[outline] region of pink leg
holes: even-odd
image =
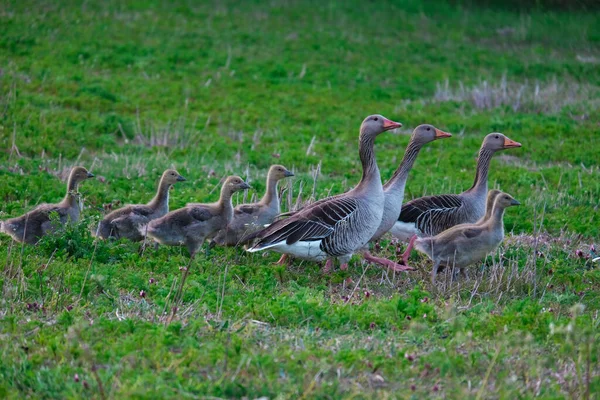
[[[415,269],[406,265],[399,264],[387,259],[374,256],[368,251],[365,251],[363,254],[364,259],[370,262],[378,264],[393,270],[397,272],[408,271],[414,270]]]
[[[347,270],[348,268],[348,263],[343,263],[340,265],[340,269],[343,270]]]
[[[289,256],[286,254],[282,254],[282,255],[278,261],[277,260],[276,265],[287,265],[288,263]]]
[[[327,259],[325,265],[322,270],[323,273],[330,273],[333,268],[333,260],[331,259]]]
[[[402,255],[403,262],[406,266],[407,265],[410,254],[414,246],[414,243],[417,238],[417,235],[413,235],[410,240],[408,246],[406,250]]]

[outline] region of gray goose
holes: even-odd
[[[175,169],[168,169],[162,174],[155,197],[148,204],[127,205],[108,214],[101,220],[97,228],[92,228],[92,234],[104,239],[115,238],[124,238],[134,241],[142,241],[145,237],[139,232],[139,227],[148,224],[151,220],[159,218],[167,214],[169,210],[169,191],[174,183],[186,180]]]
[[[221,230],[213,240],[214,244],[229,246],[236,246],[245,243],[247,237],[258,230],[263,229],[265,225],[271,224],[276,217],[280,212],[280,203],[278,191],[278,181],[295,175],[282,165],[272,165],[269,170],[267,177],[266,184],[267,189],[262,199],[258,203],[242,204],[235,207],[233,219],[225,229]]]
[[[157,243],[173,246],[186,245],[192,259],[206,239],[210,239],[230,222],[233,216],[233,206],[231,200],[232,195],[238,191],[250,188],[251,187],[238,176],[229,176],[222,186],[220,197],[217,202],[208,204],[190,203],[180,209],[171,212],[160,218],[150,221],[146,227],[140,227],[140,233],[146,233],[148,237],[154,239]]]
[[[488,173],[492,157],[496,151],[518,147],[522,147],[520,143],[514,141],[500,133],[490,133],[484,139],[479,152],[476,173],[473,186],[460,194],[445,194],[418,198],[410,201],[403,205],[397,221],[389,231],[393,236],[406,241],[415,235],[422,236],[433,236],[453,226],[463,223],[474,223],[484,215],[488,185]],[[405,265],[411,249],[410,245],[403,256]]]
[[[258,241],[247,251],[254,252],[269,249],[303,259],[314,261],[327,261],[323,271],[329,271],[333,263],[332,258],[337,257],[341,262],[341,269],[346,269],[348,261],[354,252],[360,249],[368,242],[378,229],[383,213],[384,197],[379,170],[374,156],[374,143],[377,136],[386,131],[401,127],[400,123],[394,122],[380,115],[371,115],[361,123],[359,141],[359,154],[363,170],[362,178],[357,186],[344,194],[332,197],[310,205],[285,219],[279,220],[253,236]]]
[[[406,183],[410,171],[422,147],[426,144],[438,139],[451,137],[452,135],[446,132],[440,130],[429,124],[423,124],[415,128],[405,151],[404,157],[393,175],[383,186],[385,201],[383,216],[379,227],[371,239],[372,242],[378,240],[393,227],[401,210]],[[373,256],[368,250],[363,251],[363,256],[367,261],[376,263],[398,271],[412,270],[412,268],[407,266],[396,263],[388,259]]]
[[[503,215],[506,208],[521,204],[511,196],[505,193],[499,193],[495,198],[493,209],[488,219],[478,223],[457,225],[432,237],[418,238],[414,241],[414,247],[419,251],[425,254],[434,261],[431,279],[432,283],[435,283],[437,273],[440,265],[458,268],[464,276],[464,268],[484,258],[491,252],[495,250],[502,241],[504,237]]]
[[[51,221],[51,214],[55,212],[58,214],[60,224],[64,225],[70,222],[76,222],[79,220],[81,211],[83,206],[78,191],[78,186],[82,181],[95,176],[83,167],[76,166],[71,169],[67,185],[67,192],[62,201],[56,204],[41,204],[31,211],[21,216],[13,218],[3,221],[0,225],[0,231],[10,235],[15,241],[30,244],[34,244],[38,242],[41,237],[56,230],[59,227]]]

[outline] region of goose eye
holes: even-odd
[[[375,116],[374,121],[378,121],[378,118],[376,117]]]
[[[428,127],[427,130],[428,131],[432,130]]]
[[[494,137],[497,139],[500,137],[497,135]]]

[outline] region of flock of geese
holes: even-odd
[[[492,156],[497,151],[522,146],[500,133],[491,133],[484,138],[479,153],[474,183],[469,189],[459,194],[445,194],[418,198],[403,204],[404,193],[409,173],[422,147],[426,144],[452,135],[427,124],[421,125],[414,129],[400,165],[390,179],[383,185],[374,152],[375,139],[382,133],[403,126],[380,115],[370,115],[361,123],[359,139],[359,155],[363,172],[359,183],[348,192],[319,200],[297,211],[281,214],[277,185],[278,181],[295,175],[280,164],[269,168],[265,195],[259,202],[232,206],[232,194],[251,187],[239,176],[230,176],[223,182],[219,200],[213,203],[191,203],[174,211],[169,211],[169,191],[172,185],[186,179],[173,169],[166,170],[161,177],[156,195],[146,204],[128,205],[107,214],[92,230],[93,235],[102,239],[126,239],[140,242],[149,239],[158,244],[173,246],[186,246],[192,259],[207,239],[211,245],[244,246],[249,253],[270,249],[283,254],[279,262],[284,263],[288,257],[325,263],[323,272],[333,269],[335,259],[339,260],[341,269],[346,269],[353,254],[361,254],[366,261],[397,271],[412,271],[407,259],[413,248],[427,255],[434,263],[431,278],[433,283],[440,268],[455,268],[463,274],[466,267],[481,260],[502,242],[504,235],[503,216],[505,208],[520,204],[511,195],[497,190],[488,190],[488,173]],[[1,221],[0,231],[23,243],[35,244],[45,235],[56,231],[59,226],[78,221],[83,207],[77,187],[81,182],[95,176],[82,167],[75,167],[70,171],[65,198],[57,204],[42,204],[24,215]],[[371,254],[369,245],[388,233],[410,244],[399,261],[394,261]]]

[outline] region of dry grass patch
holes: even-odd
[[[468,87],[462,82],[452,83],[448,80],[437,84],[435,93],[433,97],[433,102],[445,102],[450,101],[467,102],[473,105],[476,109],[487,110],[502,107],[509,107],[515,112],[550,113],[559,113],[564,107],[584,106],[589,109],[600,106],[600,88],[587,84],[581,84],[571,81],[560,81],[555,78],[548,82],[510,82],[505,75],[496,83],[482,80],[477,84]]]

